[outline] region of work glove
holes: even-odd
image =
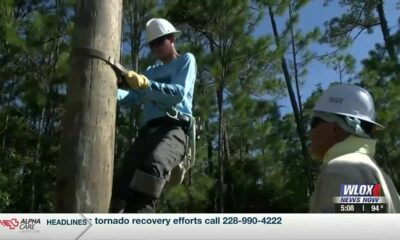
[[[131,88],[136,89],[143,89],[141,90],[148,88],[150,82],[147,78],[146,76],[139,74],[134,71],[130,71],[129,70],[128,75],[126,78],[127,83]]]

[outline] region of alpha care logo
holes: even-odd
[[[21,231],[26,232],[40,232],[34,228],[38,224],[40,224],[40,219],[33,219],[29,218],[27,219],[22,219],[19,227]]]
[[[16,218],[11,218],[13,219],[9,219],[1,220],[0,218],[0,225],[4,227],[11,229],[9,230],[14,230],[18,227],[20,223],[19,222]]]

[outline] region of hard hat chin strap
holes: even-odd
[[[371,138],[371,136],[366,133],[365,132],[362,128],[361,126],[361,122],[358,118],[354,117],[344,116],[345,120],[347,124],[345,125],[351,127],[354,131],[354,135],[366,138]]]
[[[356,136],[362,137],[365,138],[371,138],[371,136],[366,133],[365,132],[362,128],[361,125],[361,120],[355,117],[352,117],[344,115],[339,115],[331,113],[319,112],[315,112],[314,115],[315,117],[319,117],[328,122],[333,123],[337,123],[341,128],[347,132]]]

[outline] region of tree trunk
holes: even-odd
[[[133,5],[133,9],[129,9],[130,32],[131,36],[130,41],[131,39],[131,48],[132,66],[135,71],[139,71],[139,57],[141,42],[141,33],[143,29],[140,23],[139,8],[139,4],[141,4],[137,1],[132,1],[131,6]]]
[[[131,51],[131,55],[132,67],[135,72],[139,71],[139,57],[141,41],[141,33],[143,29],[140,23],[139,9],[139,5],[142,2],[136,1],[128,2],[128,14],[130,38]],[[131,140],[137,137],[139,132],[140,124],[140,111],[137,109],[131,108],[129,114],[130,118],[129,119],[129,139]]]
[[[5,126],[3,132],[4,132],[2,142],[2,149],[5,149],[6,141],[7,131],[8,129],[9,115],[7,112],[5,123]]]
[[[2,145],[2,149],[5,150],[5,148],[7,140],[7,133],[9,125],[9,118],[12,117],[12,113],[11,115],[8,108],[9,107],[12,101],[13,98],[14,100],[14,96],[12,95],[12,91],[11,93],[5,94],[3,95],[5,96],[1,96],[0,99],[4,97],[4,104],[6,112],[7,112],[4,127],[3,134]],[[10,89],[13,89],[15,86],[15,81],[16,80],[12,79],[10,85]],[[1,101],[0,104],[2,103]]]
[[[223,119],[223,80],[221,80],[220,85],[217,90],[218,112],[219,110],[219,123],[218,144],[218,164],[219,168],[218,175],[218,191],[219,195],[218,202],[218,212],[223,213],[224,211],[224,157],[225,159],[224,150],[224,140]]]
[[[57,212],[108,212],[111,195],[113,167],[115,132],[115,124],[117,77],[113,69],[103,61],[92,57],[73,55],[71,59],[71,69],[68,80],[66,111],[63,121],[63,128],[60,160],[58,164],[57,199]],[[120,51],[122,7],[122,0],[78,0],[77,4],[73,47],[89,47],[101,50],[113,56],[115,59],[119,59]]]
[[[186,197],[187,195],[186,213],[191,213],[193,210],[193,205],[192,188],[192,169],[191,167],[188,171],[187,176],[188,180],[187,181],[187,187],[186,185],[187,192]]]
[[[391,60],[395,62],[397,62],[397,58],[395,48],[391,37],[390,34],[385,15],[383,4],[383,0],[378,0],[377,3],[377,10],[380,22],[380,25],[384,40],[385,44],[385,47]]]
[[[297,103],[294,91],[292,85],[286,61],[283,56],[281,59],[281,65],[284,75],[285,80],[293,111],[295,118],[298,135],[300,139],[301,147],[303,156],[305,163],[304,171],[307,176],[307,182],[309,194],[313,191],[313,179],[311,171],[311,164],[310,162],[311,158],[308,151],[306,135],[304,127],[304,122],[300,114],[299,107]],[[268,9],[273,30],[275,41],[277,48],[281,47],[280,46],[280,39],[273,13],[271,6],[268,6]]]
[[[209,120],[207,119],[205,122],[205,128],[206,132],[205,133],[207,141],[207,151],[208,169],[208,173],[209,175],[213,175],[214,173],[213,152],[213,142],[212,144],[213,139],[213,135],[211,132]]]
[[[302,104],[299,84],[298,73],[297,58],[297,54],[295,40],[293,28],[293,21],[292,12],[293,10],[291,2],[293,0],[289,0],[289,10],[290,32],[291,40],[292,54],[293,60],[294,74],[296,90],[298,104],[297,104],[299,107],[299,113],[301,117],[302,119],[303,117]]]
[[[33,162],[31,172],[31,176],[30,203],[30,207],[29,212],[32,213],[35,211],[36,193],[36,180],[37,172],[40,169],[39,162],[41,154],[41,143],[43,128],[44,123],[45,119],[46,106],[43,106],[42,109],[40,117],[38,123],[38,127],[37,140],[35,152],[33,159]]]

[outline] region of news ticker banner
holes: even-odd
[[[75,239],[87,240],[98,239],[152,239],[178,240],[201,239],[304,239],[310,240],[317,239],[374,239],[399,239],[400,219],[400,214],[0,214],[0,239],[14,240],[25,239],[38,239],[42,240],[51,239],[66,239],[70,240]]]

